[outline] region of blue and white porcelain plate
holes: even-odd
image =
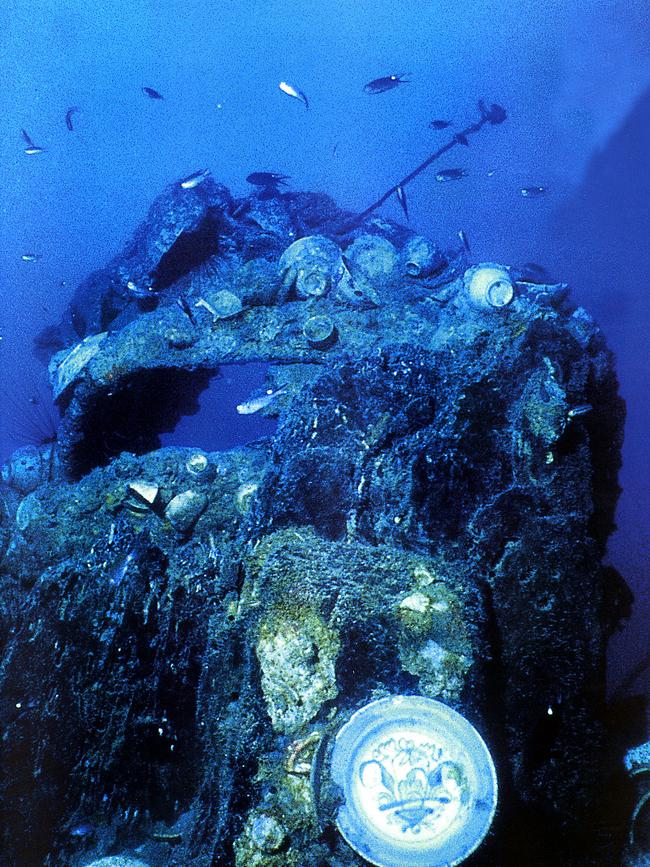
[[[461,863],[478,847],[492,824],[497,802],[497,782],[493,760],[481,736],[463,716],[442,703],[419,696],[394,696],[371,703],[358,710],[336,735],[332,756],[332,778],[343,790],[344,800],[336,817],[339,831],[354,850],[369,862],[380,867],[447,867]]]

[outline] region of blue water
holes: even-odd
[[[40,370],[30,351],[35,333],[59,318],[79,281],[118,252],[157,194],[171,182],[205,166],[238,196],[247,193],[246,174],[260,169],[290,174],[293,189],[324,190],[350,210],[361,210],[447,139],[427,126],[433,118],[447,118],[461,126],[475,118],[478,97],[504,104],[510,116],[503,126],[485,128],[451,164],[466,168],[469,176],[458,183],[436,184],[434,168],[407,188],[412,228],[450,245],[461,227],[469,236],[475,261],[538,262],[574,286],[574,297],[599,319],[618,357],[620,377],[629,412],[618,529],[610,544],[610,557],[638,595],[633,621],[611,646],[610,675],[614,687],[648,646],[650,521],[649,447],[650,315],[647,273],[650,203],[647,156],[650,151],[650,41],[646,0],[526,3],[468,0],[461,4],[421,0],[362,2],[263,0],[224,0],[220,3],[129,0],[94,3],[87,0],[9,0],[0,6],[0,36],[4,70],[0,99],[1,183],[0,306],[0,364],[3,400],[0,458],[15,448],[16,404],[30,395]],[[219,407],[233,407],[245,397],[239,384],[219,379],[201,401],[202,412],[184,421],[171,439],[229,445],[240,436],[225,424]],[[367,80],[392,73],[410,73],[410,83],[372,97],[362,91]],[[310,111],[279,91],[278,82],[288,80],[309,95]],[[26,156],[21,127],[46,151]],[[546,186],[548,194],[530,200],[519,194],[525,186]],[[382,213],[401,220],[399,204],[391,199]],[[141,87],[155,87],[165,98],[151,101]],[[65,127],[65,112],[76,105],[72,132]],[[21,261],[24,253],[37,253],[37,262]]]

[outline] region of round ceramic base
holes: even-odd
[[[332,757],[332,778],[343,789],[344,801],[337,814],[337,824],[340,832],[351,847],[366,860],[380,867],[447,867],[461,863],[478,847],[492,823],[497,803],[497,783],[493,761],[481,736],[465,718],[442,703],[418,696],[395,696],[373,702],[360,709],[340,730],[335,740]]]

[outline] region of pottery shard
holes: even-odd
[[[168,504],[165,510],[165,516],[175,529],[184,532],[190,529],[196,522],[206,507],[207,503],[207,497],[200,493],[190,490],[175,495]]]
[[[107,336],[107,331],[87,337],[71,349],[57,354],[53,357],[49,370],[55,400],[74,382],[79,378],[82,371],[100,350],[101,345]]]
[[[135,495],[137,499],[151,507],[152,507],[158,495],[159,489],[158,484],[138,480],[129,483],[128,487],[130,492]]]

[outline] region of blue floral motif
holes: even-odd
[[[362,785],[376,794],[379,811],[386,814],[388,825],[399,825],[402,833],[418,834],[424,829],[435,833],[442,817],[445,812],[457,813],[460,808],[466,804],[469,788],[465,773],[458,763],[445,758],[440,747],[431,742],[418,743],[406,738],[395,739],[391,738],[375,747],[370,759],[362,763],[358,770]]]

